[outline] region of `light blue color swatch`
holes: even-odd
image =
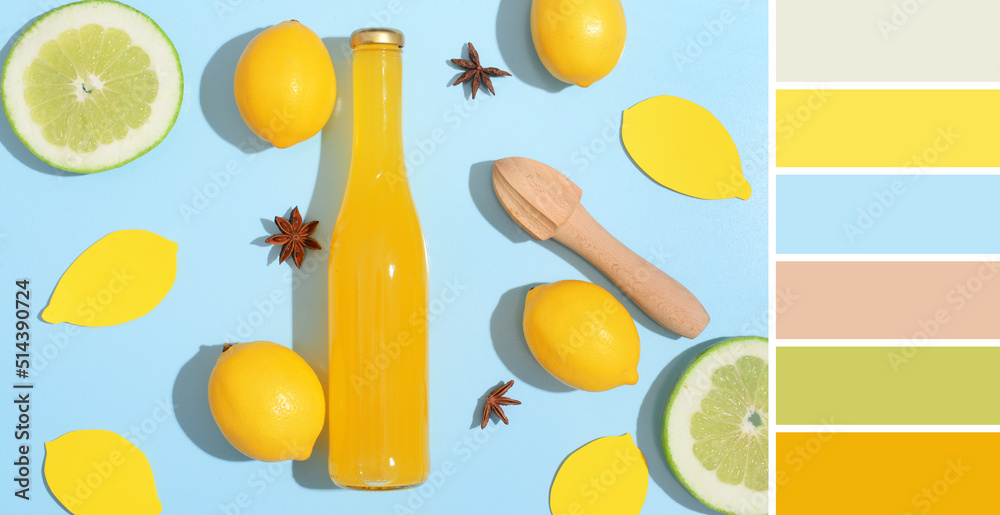
[[[160,146],[122,168],[88,176],[60,173],[29,154],[0,115],[0,298],[0,335],[13,342],[15,279],[31,279],[32,307],[31,501],[15,499],[10,478],[0,488],[0,514],[63,514],[42,483],[43,443],[76,429],[108,429],[134,440],[150,461],[165,514],[235,515],[547,513],[550,481],[566,455],[595,438],[632,433],[648,462],[651,478],[643,514],[710,513],[671,475],[659,441],[662,409],[678,376],[699,350],[722,337],[767,334],[767,2],[703,0],[697,2],[625,1],[629,41],[614,72],[586,89],[555,82],[535,56],[529,32],[529,0],[372,0],[344,2],[245,0],[132,1],[157,22],[176,45],[185,75],[184,101],[176,124]],[[326,474],[326,444],[321,442],[307,462],[269,464],[246,460],[222,438],[208,411],[205,385],[223,342],[269,340],[295,348],[326,381],[326,250],[310,254],[300,271],[277,263],[277,249],[261,242],[274,228],[272,219],[298,205],[305,219],[321,221],[315,237],[328,249],[350,156],[350,68],[345,50],[349,33],[364,26],[391,26],[404,31],[404,140],[413,194],[425,235],[429,260],[431,481],[413,490],[379,493],[336,490]],[[696,293],[713,319],[697,340],[678,339],[658,327],[596,269],[557,243],[532,241],[503,211],[489,182],[492,160],[510,156],[532,157],[563,171],[583,189],[583,204],[612,234]],[[635,317],[642,345],[638,384],[600,393],[569,391],[533,361],[520,330],[524,296],[529,286],[563,279],[589,279],[614,293]],[[232,72],[245,44],[262,28],[295,18],[327,40],[336,69],[341,104],[322,135],[287,149],[255,149],[232,101]],[[677,95],[703,105],[724,124],[737,144],[753,194],[750,200],[696,200],[657,185],[631,163],[618,138],[622,111],[651,96]],[[147,229],[179,244],[177,281],[162,303],[144,317],[119,326],[94,328],[44,324],[37,318],[63,272],[84,249],[108,233],[125,228]],[[5,478],[14,472],[13,344],[2,347],[0,459]],[[450,87],[461,71],[447,61],[462,56],[472,40],[484,64],[511,71],[512,77],[493,78],[496,97],[483,90],[471,101],[468,85]],[[510,378],[517,381],[508,395],[523,402],[506,410],[511,422],[478,429],[482,397]],[[27,22],[60,2],[5,2],[0,29],[4,41],[17,35]]]
[[[828,254],[971,254],[1000,253],[1000,242],[995,227],[1000,215],[997,193],[1000,189],[1000,176],[992,175],[908,175],[778,175],[776,185],[776,241],[778,253]]]

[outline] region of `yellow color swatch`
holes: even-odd
[[[46,451],[44,466],[45,480],[52,493],[65,508],[75,515],[153,515],[161,512],[162,507],[157,495],[151,468],[144,454],[132,444],[114,432],[101,430],[82,430],[68,433],[45,445]]]
[[[795,515],[891,514],[898,515],[964,515],[997,513],[996,489],[1000,479],[1000,434],[989,433],[778,433],[776,455],[777,513]]]
[[[776,158],[778,167],[885,167],[918,169],[928,167],[1000,167],[1000,90],[810,90],[777,90],[776,95]]]
[[[43,320],[50,323],[66,322],[87,327],[97,327],[121,324],[142,316],[152,310],[168,293],[175,281],[177,244],[150,232],[139,230],[122,230],[107,235],[82,253],[72,264],[60,280],[48,305],[41,314]]]

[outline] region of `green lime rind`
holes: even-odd
[[[700,502],[711,509],[727,515],[745,515],[726,510],[702,498],[681,474],[671,452],[668,440],[668,421],[671,410],[679,392],[678,386],[684,384],[689,375],[703,359],[725,348],[742,342],[753,341],[767,343],[767,338],[750,336],[732,338],[719,343],[708,348],[699,353],[679,378],[666,404],[661,420],[661,441],[668,464],[673,474],[680,484]],[[766,515],[765,511],[754,515]]]
[[[112,0],[82,0],[53,9],[39,16],[19,37],[12,47],[5,60],[0,78],[0,84],[6,84],[12,56],[16,54],[17,46],[26,38],[32,35],[43,27],[46,19],[58,12],[68,8],[85,4],[95,4],[114,5],[131,11],[143,18],[155,29],[167,44],[177,65],[178,79],[178,100],[169,122],[158,139],[130,156],[118,162],[101,167],[87,168],[54,163],[29,143],[29,139],[24,136],[11,118],[11,111],[10,107],[12,100],[6,90],[0,96],[0,103],[3,107],[5,116],[13,132],[31,153],[47,164],[61,170],[77,173],[88,174],[101,172],[120,167],[140,157],[159,145],[172,129],[179,115],[184,93],[183,71],[178,53],[174,44],[158,24],[144,13],[126,4]]]

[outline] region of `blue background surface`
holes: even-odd
[[[847,253],[983,254],[1000,252],[1000,243],[996,238],[984,237],[984,233],[991,230],[1000,213],[994,194],[1000,187],[1000,177],[983,175],[938,175],[908,174],[907,175],[777,176],[776,235],[777,252],[830,254]]]
[[[711,513],[678,485],[668,469],[658,438],[662,408],[677,377],[698,351],[726,336],[767,334],[767,3],[755,0],[625,1],[629,40],[617,69],[589,88],[564,87],[548,75],[533,52],[528,25],[529,0],[319,2],[243,0],[160,2],[133,1],[174,40],[185,75],[184,103],[174,129],[156,149],[122,168],[90,176],[66,174],[40,163],[1,122],[0,291],[13,298],[15,279],[30,278],[33,304],[32,500],[15,500],[10,479],[0,493],[1,513],[63,513],[42,484],[43,443],[77,429],[109,429],[135,441],[150,461],[166,514],[459,513],[547,513],[550,482],[563,459],[583,444],[603,436],[632,433],[648,462],[651,478],[643,513]],[[432,481],[420,489],[376,494],[335,489],[327,478],[325,434],[308,462],[268,464],[247,460],[226,443],[211,419],[205,394],[208,376],[223,342],[264,339],[292,346],[326,379],[326,253],[314,253],[299,271],[277,263],[277,250],[262,241],[274,228],[272,218],[298,204],[308,220],[319,220],[318,238],[327,248],[350,158],[350,67],[343,49],[352,29],[375,25],[393,26],[404,31],[404,134],[411,185],[428,244],[432,317],[430,405]],[[491,188],[491,160],[512,155],[532,157],[563,171],[584,190],[584,205],[612,234],[689,287],[704,303],[713,321],[696,341],[681,339],[658,327],[592,266],[556,243],[533,241],[505,215]],[[520,327],[524,293],[530,286],[562,279],[590,279],[618,296],[636,319],[642,344],[639,383],[602,393],[570,391],[541,370],[526,348]],[[243,46],[262,28],[294,17],[326,39],[335,62],[341,103],[322,135],[285,150],[254,151],[232,98],[232,73]],[[705,201],[684,196],[655,184],[631,163],[618,137],[622,109],[657,94],[678,95],[708,108],[728,128],[740,151],[753,194],[750,200]],[[63,272],[84,249],[109,232],[130,228],[150,230],[179,243],[177,281],[164,301],[148,315],[118,327],[94,328],[44,324],[37,317]],[[515,77],[494,79],[498,96],[448,86],[460,73],[447,59],[463,56],[466,42],[474,42],[484,64],[510,70]],[[524,402],[507,410],[512,425],[477,428],[484,393],[508,378],[518,380],[509,395]],[[4,2],[0,31],[6,43],[2,58],[26,23],[59,2]],[[0,419],[0,463],[14,460],[13,405],[5,401]],[[13,383],[13,345],[4,347],[3,385]],[[13,299],[2,317],[13,340]]]

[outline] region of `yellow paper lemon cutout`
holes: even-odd
[[[644,100],[623,113],[622,137],[625,148],[636,164],[655,181],[682,194],[704,199],[720,199],[737,197],[746,200],[751,196],[751,187],[743,176],[739,154],[735,144],[724,126],[707,110],[697,104],[678,97],[663,95]]]
[[[81,254],[72,264],[59,281],[48,305],[41,314],[42,319],[51,323],[66,322],[82,326],[97,327],[121,324],[140,317],[152,310],[166,296],[175,281],[177,244],[153,233],[141,230],[121,230],[105,236]]]
[[[550,494],[550,508],[553,515],[584,514],[619,515],[637,515],[642,508],[647,492],[649,476],[647,465],[641,452],[634,444],[630,433],[617,437],[605,437],[593,441],[574,452],[564,461],[553,482]]]
[[[101,430],[82,430],[68,433],[55,440],[45,444],[46,452],[44,467],[45,479],[51,492],[66,509],[75,515],[148,515],[161,513],[162,506],[158,498],[151,468],[144,454],[128,441],[114,432]]]

